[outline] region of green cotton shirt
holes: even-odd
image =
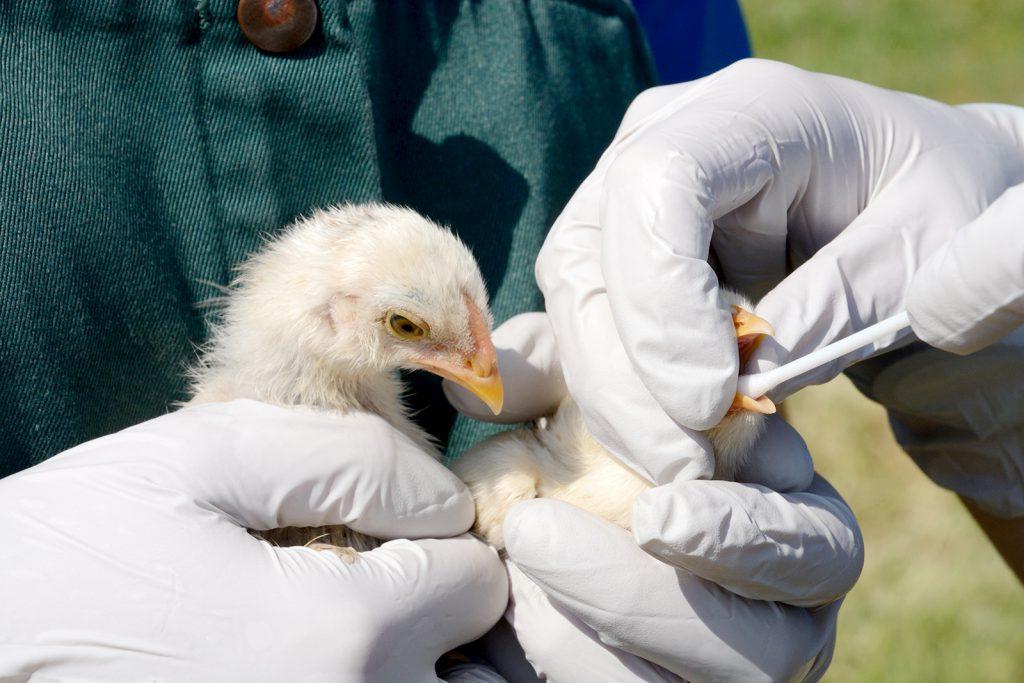
[[[407,205],[454,229],[476,253],[488,284],[497,321],[543,306],[531,270],[547,228],[608,143],[628,103],[655,79],[640,29],[626,0],[487,0],[392,2],[319,0],[320,22],[310,42],[288,55],[265,54],[246,41],[236,24],[234,3],[223,0],[52,0],[0,3],[0,442],[0,476],[18,471],[77,444],[167,412],[185,393],[184,370],[209,332],[210,302],[231,279],[233,267],[272,233],[309,210],[341,202],[385,201]],[[417,417],[458,452],[487,432],[487,427],[453,415],[435,378],[415,377]]]

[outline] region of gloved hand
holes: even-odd
[[[733,400],[738,361],[728,312],[718,296],[719,280],[708,261],[710,245],[720,264],[723,283],[762,298],[755,312],[774,326],[776,335],[761,345],[747,370],[764,371],[900,311],[914,273],[957,229],[974,219],[1008,188],[1024,181],[1022,109],[993,105],[956,107],[763,60],[745,60],[698,81],[652,89],[635,99],[609,149],[557,219],[538,259],[536,273],[556,335],[567,383],[596,438],[639,473],[656,482],[710,477],[714,465],[705,439],[692,431],[717,425]],[[770,393],[778,401],[802,385],[826,381],[852,363],[910,335],[848,355]]]
[[[953,353],[968,354],[990,345],[1024,324],[1024,227],[1021,223],[1024,212],[1024,185],[1018,185],[1008,190],[975,220],[956,232],[949,241],[933,253],[914,276],[907,295],[907,308],[915,334],[930,345]]]
[[[871,359],[850,370],[852,378],[864,392],[887,407],[896,438],[921,469],[939,485],[952,490],[970,502],[976,517],[979,510],[1000,519],[1024,518],[1024,388],[1020,380],[1024,373],[1024,231],[1020,228],[1024,207],[1024,184],[1009,189],[986,210],[931,255],[914,276],[907,295],[907,307],[915,334],[933,347],[965,357],[922,347],[898,357]],[[1024,576],[1024,557],[1017,551],[1021,546],[1020,536],[991,537],[1018,575]]]
[[[499,617],[507,602],[507,577],[495,553],[473,537],[392,541],[347,565],[332,554],[304,548],[277,548],[246,533],[246,528],[343,524],[377,537],[451,537],[465,532],[474,513],[468,491],[443,467],[382,420],[369,414],[333,415],[238,401],[184,409],[80,446],[0,482],[0,677],[36,675],[50,679],[240,681],[435,681],[433,663],[442,653],[485,632]]]
[[[553,681],[694,681],[815,679],[822,674],[830,661],[840,600],[856,581],[863,563],[863,542],[851,510],[827,482],[813,474],[810,457],[800,437],[780,419],[772,419],[739,483],[707,480],[675,481],[652,489],[639,497],[633,511],[633,538],[624,530],[563,502],[541,499],[518,504],[505,521],[504,530],[513,598],[506,617],[533,668]],[[524,314],[507,321],[493,333],[505,387],[505,419],[527,419],[552,412],[566,391],[551,325],[544,314]],[[483,403],[461,388],[445,382],[446,393],[457,409],[481,420],[491,414]],[[524,680],[502,662],[508,657],[499,652],[491,658],[510,681]]]

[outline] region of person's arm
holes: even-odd
[[[984,511],[968,499],[961,497],[962,502],[1019,580],[1024,584],[1024,517],[1001,518]]]
[[[187,408],[80,446],[0,481],[0,679],[38,676],[47,679],[254,681],[436,681],[434,662],[445,651],[481,636],[501,615],[507,602],[507,577],[494,551],[472,537],[444,538],[466,532],[473,519],[473,500],[454,476],[379,417],[366,414],[337,415],[240,401]],[[333,554],[302,547],[275,547],[250,535],[246,529],[341,524],[377,537],[423,539],[391,541],[347,564]]]

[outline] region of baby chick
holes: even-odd
[[[528,428],[504,433],[479,444],[459,458],[453,465],[454,472],[470,487],[476,506],[475,532],[496,547],[503,547],[502,524],[509,509],[518,502],[538,497],[564,500],[625,528],[629,528],[634,498],[653,485],[619,462],[590,435],[578,406],[570,398],[563,401],[552,417],[537,421]],[[765,414],[775,412],[775,405],[766,397],[754,398],[737,394],[729,413],[721,423],[707,432],[716,458],[715,479],[732,479],[743,463],[762,429]],[[750,303],[734,292],[723,290],[723,297],[731,306],[742,368],[765,334],[772,334],[771,327],[763,320],[749,313]]]
[[[401,397],[404,390],[397,371],[420,368],[460,384],[480,398],[497,414],[502,408],[503,390],[490,333],[492,322],[484,280],[470,251],[457,237],[411,210],[385,205],[342,205],[299,220],[242,265],[226,299],[222,317],[191,376],[191,404],[249,398],[281,405],[299,405],[343,412],[358,410],[376,413],[436,457],[440,456],[430,437],[409,418]],[[280,545],[305,545],[334,552],[350,563],[359,551],[379,546],[378,541],[336,525],[332,527],[275,530],[258,534]]]
[[[471,253],[454,235],[408,209],[372,204],[339,206],[298,221],[241,266],[229,292],[225,309],[191,377],[191,404],[247,398],[283,405],[299,405],[343,412],[362,409],[379,415],[437,458],[434,442],[406,414],[398,370],[423,369],[460,384],[480,398],[496,415],[502,408],[503,390],[490,333],[492,322],[483,278]],[[551,418],[483,442],[459,459],[453,468],[469,486],[477,503],[477,531],[494,545],[501,546],[501,522],[513,503],[538,496],[563,499],[626,527],[633,499],[650,484],[621,465],[590,436],[576,405],[567,400]],[[756,437],[762,412],[775,411],[769,400],[737,396],[732,414],[708,433],[718,461],[717,476],[730,479]],[[381,542],[341,526],[275,529],[257,534],[282,546],[303,545],[332,552],[349,562]],[[744,361],[769,327],[741,308],[749,305],[730,294],[741,357]]]

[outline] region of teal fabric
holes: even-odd
[[[0,2],[0,443],[0,475],[14,472],[76,444],[167,411],[183,394],[182,371],[207,333],[209,309],[200,305],[218,294],[212,283],[228,283],[234,264],[259,246],[261,238],[315,207],[346,201],[384,200],[409,205],[454,228],[474,249],[488,281],[497,320],[543,305],[532,278],[532,263],[548,226],[610,139],[623,112],[636,93],[654,82],[653,70],[634,16],[625,0],[348,2],[320,0],[321,23],[312,41],[294,54],[272,56],[249,46],[236,26],[233,3],[225,1],[52,0],[48,2]],[[484,427],[453,418],[433,381],[417,379],[417,406],[431,406],[419,417],[457,451],[484,433]]]

